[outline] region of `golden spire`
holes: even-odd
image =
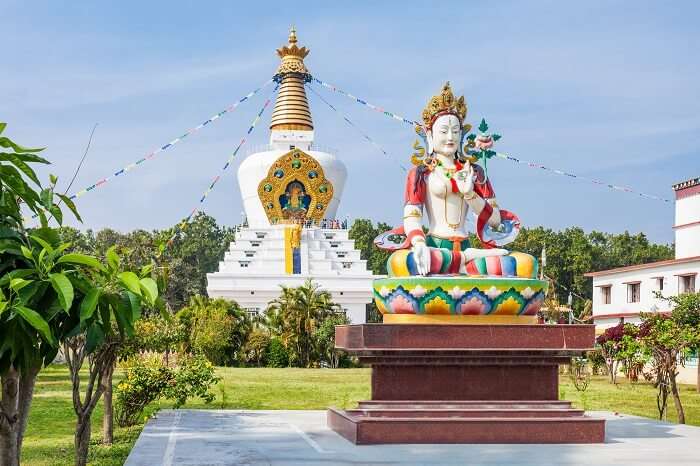
[[[276,72],[275,79],[279,84],[279,91],[271,119],[270,130],[313,130],[313,124],[304,86],[304,83],[310,80],[311,76],[302,60],[311,52],[305,47],[297,47],[296,29],[291,27],[287,45],[277,49],[277,54],[281,58],[281,62]]]

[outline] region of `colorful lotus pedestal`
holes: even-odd
[[[378,279],[373,282],[374,298],[377,307],[384,316],[384,323],[460,323],[535,323],[537,314],[543,302],[548,286],[546,281],[537,279],[508,277],[434,276],[427,277],[407,277]]]

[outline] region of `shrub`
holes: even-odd
[[[171,371],[161,361],[157,356],[148,356],[146,357],[138,357],[131,360],[130,365],[126,368],[125,377],[116,387],[116,419],[119,426],[123,427],[133,425],[137,422],[144,408],[152,402],[160,398],[171,379]]]
[[[117,386],[116,418],[119,426],[123,427],[133,425],[137,422],[146,406],[151,403],[161,398],[173,399],[175,409],[185,404],[188,398],[200,397],[207,403],[213,402],[215,396],[209,391],[211,386],[221,379],[214,374],[214,366],[201,355],[190,356],[186,355],[178,358],[178,367],[174,368],[167,367],[158,356],[135,357],[126,368],[126,376]]]
[[[289,356],[287,350],[282,342],[279,338],[272,338],[267,347],[265,354],[265,359],[267,363],[267,367],[275,368],[288,367],[289,363]]]
[[[177,319],[182,325],[187,336],[184,346],[185,351],[195,352],[204,354],[209,361],[216,365],[232,365],[245,358],[242,353],[242,348],[252,327],[250,321],[236,303],[220,299],[213,300],[202,296],[196,296],[191,299],[190,305],[177,312]]]
[[[211,386],[220,381],[221,379],[215,375],[214,367],[207,359],[200,355],[188,355],[180,357],[178,362],[179,366],[173,374],[172,378],[164,391],[164,397],[174,400],[176,409],[185,404],[188,398],[198,397],[204,400],[207,404],[213,401],[216,397],[209,391]]]
[[[586,357],[591,365],[591,369],[594,375],[605,375],[606,369],[607,368],[605,359],[600,348],[590,351],[586,352]]]

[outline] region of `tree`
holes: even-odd
[[[619,342],[617,358],[623,365],[623,369],[629,381],[636,382],[645,365],[649,362],[650,356],[647,348],[643,345],[639,339],[639,327],[634,324],[629,323],[625,324],[622,338]]]
[[[281,295],[270,303],[266,312],[271,315],[270,320],[280,327],[280,333],[283,343],[290,353],[291,362],[301,367],[310,367],[314,359],[315,349],[313,334],[327,315],[338,311],[338,305],[332,301],[330,293],[320,289],[319,285],[308,279],[303,285],[296,288],[281,286]]]
[[[142,264],[154,261],[157,269],[164,272],[160,274],[167,279],[168,285],[163,295],[169,309],[179,309],[186,305],[192,296],[206,294],[206,274],[215,271],[229,244],[234,238],[234,229],[217,225],[215,219],[203,213],[198,213],[181,232],[177,226],[168,229],[148,231],[140,229],[127,233],[122,233],[108,228],[95,232],[88,230],[84,233],[66,226],[61,231],[62,238],[72,244],[70,251],[93,255],[103,260],[107,250],[114,245],[117,251],[126,267],[135,268]],[[174,236],[175,231],[180,232]]]
[[[676,379],[678,372],[677,367],[688,355],[690,350],[697,347],[700,343],[700,328],[697,324],[697,298],[690,295],[681,295],[665,298],[676,306],[670,316],[661,314],[650,314],[642,315],[643,322],[639,331],[639,338],[652,354],[653,360],[653,370],[655,377],[655,385],[658,390],[657,398],[660,420],[665,416],[668,394],[672,395],[678,416],[678,423],[685,424],[685,416]]]
[[[184,306],[193,295],[206,295],[206,287],[207,283],[206,274],[217,271],[219,262],[235,237],[233,228],[218,226],[214,218],[200,212],[190,221],[185,229],[181,230],[176,227],[161,231],[155,235],[159,242],[167,242],[175,234],[175,238],[164,251],[161,265],[168,268],[169,274],[169,284],[165,298],[172,309],[178,309]]]
[[[36,377],[43,365],[51,362],[57,353],[64,330],[61,325],[69,309],[72,298],[69,279],[74,270],[72,259],[78,258],[65,252],[68,245],[61,244],[55,231],[47,227],[50,219],[61,225],[63,213],[58,203],[62,202],[81,220],[70,198],[53,192],[57,179],[51,174],[48,188],[42,187],[31,165],[50,163],[36,154],[42,150],[22,147],[6,137],[0,137],[0,211],[0,380],[2,389],[0,401],[0,466],[19,466],[23,438],[27,423]],[[39,219],[41,227],[31,230],[26,228],[21,210],[23,206]],[[7,125],[0,122],[0,135]]]
[[[668,298],[674,306],[672,316],[680,323],[691,328],[700,329],[700,293],[686,293],[677,296],[673,296]],[[700,340],[693,348],[698,361],[697,368],[697,378],[696,389],[700,393]]]
[[[248,364],[253,364],[258,367],[265,365],[265,354],[271,340],[269,333],[259,328],[255,328],[250,333],[243,348],[244,362]]]
[[[71,377],[74,409],[77,418],[75,436],[76,466],[86,466],[91,432],[91,417],[98,402],[105,391],[111,389],[113,371],[121,349],[128,337],[133,337],[135,323],[140,317],[143,303],[155,307],[158,296],[158,286],[155,280],[149,276],[152,270],[150,265],[143,267],[138,274],[124,268],[114,246],[106,252],[106,266],[99,263],[84,268],[82,277],[73,277],[72,285],[83,294],[82,300],[74,302],[65,328],[69,330],[63,344],[63,350]],[[87,383],[81,398],[81,370],[88,360]],[[108,415],[112,415],[111,404]]]
[[[340,325],[346,325],[351,322],[344,313],[329,314],[314,333],[314,337],[319,357],[322,362],[326,362],[331,368],[335,368],[339,367],[343,356],[343,352],[335,348],[335,326]]]
[[[610,379],[610,383],[616,384],[618,367],[620,362],[619,355],[621,348],[621,344],[624,334],[624,323],[619,323],[618,325],[605,329],[604,333],[596,338],[596,343],[600,346],[602,354],[604,356]]]
[[[214,365],[232,365],[244,358],[242,349],[252,328],[252,324],[244,312],[235,302],[222,299],[211,299],[205,296],[198,295],[191,298],[189,305],[178,312],[177,318],[185,328],[188,335],[188,350],[203,353]]]
[[[351,227],[349,231],[349,238],[355,240],[355,246],[361,253],[361,259],[366,260],[368,269],[378,275],[385,275],[387,272],[386,261],[390,255],[390,251],[380,250],[374,246],[374,239],[380,234],[393,229],[390,225],[382,222],[378,222],[376,229],[370,219],[356,219]]]

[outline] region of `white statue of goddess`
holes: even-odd
[[[389,276],[442,275],[485,275],[535,278],[537,261],[529,254],[513,253],[498,247],[512,241],[518,233],[519,221],[513,214],[498,207],[493,188],[483,168],[465,155],[461,147],[472,126],[464,125],[467,109],[463,96],[456,100],[447,82],[440,93],[432,98],[422,113],[423,125],[417,128],[417,133],[424,138],[428,151],[414,144],[419,153],[413,156],[414,167],[409,173],[406,185],[402,227],[379,236],[375,242],[379,248],[395,250],[388,262]],[[470,247],[465,222],[470,210],[475,214],[477,235],[485,249]],[[488,134],[468,137],[468,146],[479,151],[490,151],[495,138]],[[424,213],[429,226],[427,236],[423,229]],[[393,241],[398,234],[403,234],[401,245]]]

